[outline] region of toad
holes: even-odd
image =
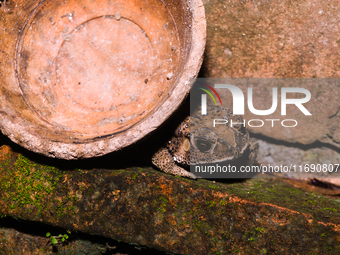
[[[231,109],[208,105],[208,115],[201,115],[201,109],[199,108],[192,114],[183,121],[175,131],[174,135],[168,143],[153,155],[152,163],[162,171],[169,174],[181,176],[196,179],[197,176],[184,169],[186,166],[211,163],[224,162],[231,162],[241,157],[247,149],[249,152],[249,163],[252,164],[255,162],[259,146],[255,139],[249,137],[249,133],[243,124],[243,118],[239,115],[233,115]],[[214,120],[223,120],[223,125],[220,124],[213,127]]]

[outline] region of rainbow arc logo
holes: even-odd
[[[216,90],[211,86],[210,85],[198,82],[200,84],[204,86],[206,88],[199,87],[197,88],[205,92],[211,97],[217,107],[217,105],[216,101],[213,95],[208,89],[209,89],[214,92],[214,93],[217,97],[222,107],[222,102],[220,97]],[[206,102],[206,97],[205,100]]]

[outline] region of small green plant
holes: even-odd
[[[254,227],[255,231],[262,233],[264,230],[264,228],[262,228],[256,227],[255,229]]]
[[[67,234],[59,234],[58,236],[54,236],[49,232],[47,232],[46,235],[46,237],[49,237],[53,245],[62,244],[66,242],[69,237]],[[71,234],[71,231],[67,231],[68,234]]]
[[[331,208],[327,207],[329,208],[324,208],[324,210],[326,210],[330,211],[337,212],[337,209],[333,208]]]

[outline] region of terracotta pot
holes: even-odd
[[[204,8],[201,0],[186,1],[182,0],[150,0],[146,1],[128,0],[47,0],[43,1],[27,0],[8,1],[0,7],[0,31],[3,31],[0,38],[0,82],[1,86],[0,125],[1,131],[15,142],[30,150],[53,157],[70,159],[94,157],[118,150],[135,142],[157,128],[162,123],[176,110],[190,90],[190,78],[196,77],[202,62],[202,57],[205,45],[206,28]]]

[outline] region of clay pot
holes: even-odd
[[[196,77],[202,62],[202,57],[205,45],[206,28],[204,8],[201,0],[184,1],[156,0],[141,1],[133,0],[48,0],[44,1],[26,0],[8,1],[0,7],[0,31],[3,31],[0,40],[0,88],[0,130],[13,141],[30,150],[52,157],[67,159],[85,158],[99,156],[125,147],[137,141],[161,125],[178,107],[190,90],[190,79]]]

